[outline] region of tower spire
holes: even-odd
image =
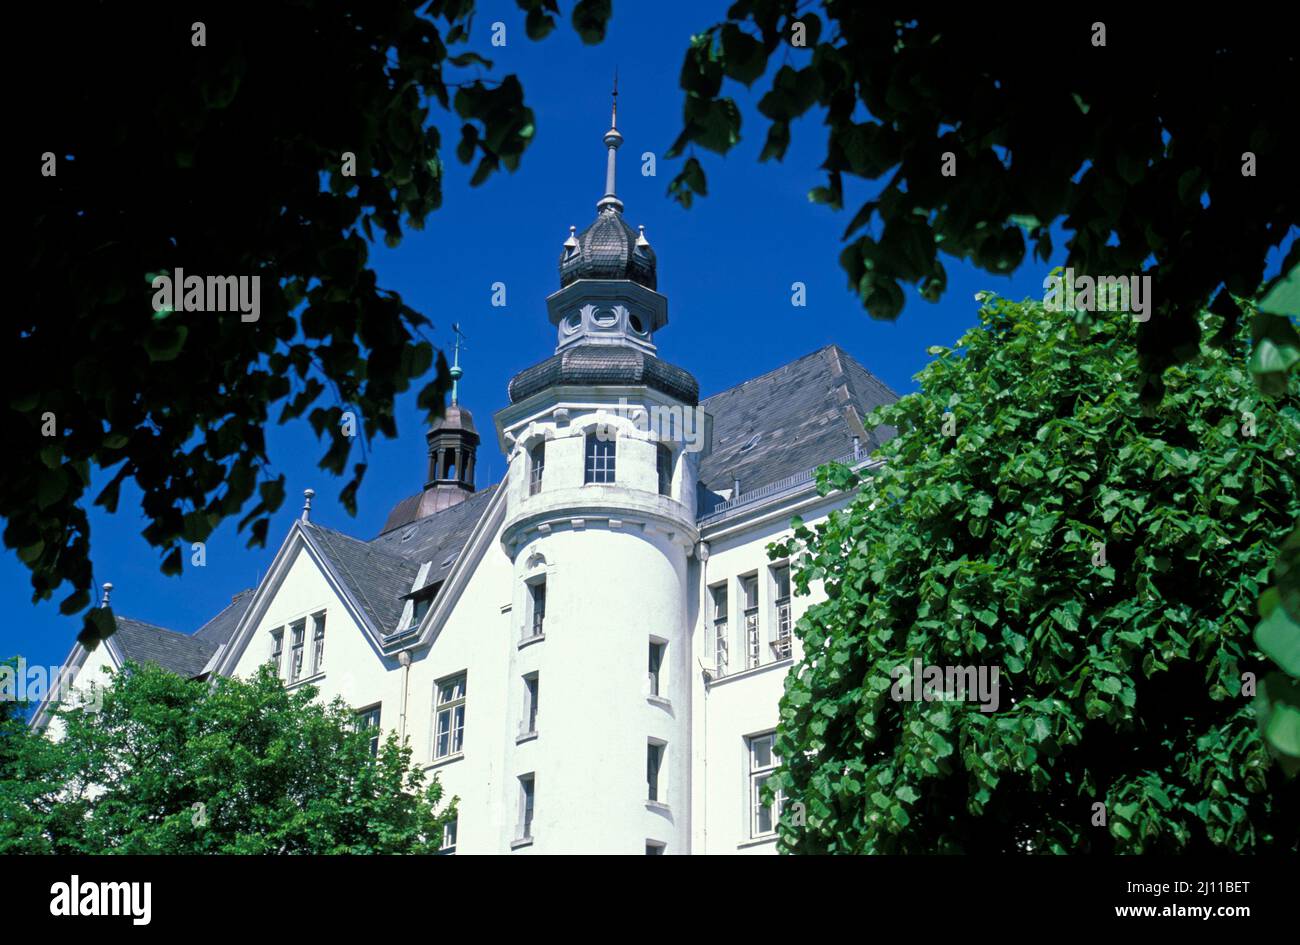
[[[612,94],[611,123],[610,129],[605,133],[603,140],[608,149],[605,193],[597,205],[599,211],[609,209],[615,212],[621,212],[624,206],[616,194],[616,153],[623,140],[616,126],[617,112],[617,69],[615,69]]]
[[[458,405],[458,382],[463,373],[459,363],[459,354],[465,337],[458,323],[453,323],[452,329],[454,336],[454,361],[449,373],[452,379],[451,404]]]

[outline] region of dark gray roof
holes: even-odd
[[[490,503],[497,487],[494,485],[449,508],[411,523],[386,531],[368,543],[390,555],[399,556],[417,567],[424,562],[431,562],[432,566],[425,580],[426,585],[445,579],[461,550]],[[409,583],[404,593],[411,589]]]
[[[803,472],[822,463],[849,454],[853,448],[852,436],[857,435],[865,455],[895,434],[892,428],[882,427],[866,432],[861,418],[872,409],[897,400],[897,395],[836,345],[829,345],[768,373],[706,398],[699,406],[714,417],[712,454],[701,463],[700,483],[713,492],[730,491],[734,474],[740,479],[742,493]]]
[[[611,208],[600,210],[595,221],[577,236],[577,246],[571,249],[567,244],[559,263],[562,288],[580,279],[630,280],[653,290],[656,286],[656,256],[648,244],[638,246],[638,234],[624,220],[620,212]]]
[[[194,637],[217,645],[223,645],[229,641],[237,625],[252,601],[255,589],[251,588],[243,591],[233,597],[231,604],[194,632]]]
[[[688,372],[632,346],[612,345],[575,345],[519,373],[510,381],[508,391],[511,402],[515,403],[554,385],[643,385],[669,395],[693,407],[698,401],[699,389],[697,380]]]
[[[375,545],[308,521],[305,526],[340,578],[346,585],[361,608],[381,632],[390,632],[396,628],[403,606],[402,596],[410,591],[418,571],[418,564]]]
[[[219,645],[211,641],[165,629],[126,617],[117,616],[116,620],[117,630],[109,639],[124,659],[140,663],[153,663],[182,676],[191,677],[199,675]]]

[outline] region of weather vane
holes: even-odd
[[[449,372],[453,382],[451,395],[452,405],[458,404],[458,382],[463,373],[459,363],[459,355],[462,348],[465,336],[458,323],[453,323],[452,329],[454,336],[454,355],[453,364]]]

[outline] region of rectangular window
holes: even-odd
[[[659,783],[665,747],[663,744],[649,743],[647,747],[647,772],[648,800],[659,802]]]
[[[746,647],[746,667],[751,668],[758,666],[761,661],[760,636],[760,625],[758,607],[758,583],[757,574],[740,578],[741,582],[744,607],[744,620]]]
[[[728,594],[726,584],[721,584],[711,589],[713,601],[714,651],[715,660],[718,676],[726,675],[728,663]]]
[[[313,615],[313,646],[312,669],[313,675],[321,672],[323,668],[323,661],[325,641],[325,613]]]
[[[272,651],[271,658],[276,675],[282,677],[283,673],[283,646],[284,640],[283,627],[271,630],[272,646]]]
[[[527,774],[519,777],[520,787],[520,817],[518,835],[519,840],[532,839],[535,801],[535,774]]]
[[[381,704],[361,710],[356,713],[356,726],[358,730],[370,733],[370,757],[377,757],[381,739],[380,725],[381,713]]]
[[[673,471],[673,455],[671,449],[661,442],[657,447],[657,460],[658,494],[666,496],[671,495]]]
[[[432,604],[441,585],[441,581],[433,585],[420,589],[417,596],[412,597],[412,611],[408,629],[417,627],[431,608]]]
[[[456,848],[458,836],[458,819],[454,818],[444,824],[442,841],[438,853],[444,855],[454,855],[456,852]]]
[[[294,622],[291,626],[291,645],[289,682],[294,682],[301,678],[303,666],[306,624],[305,619]]]
[[[537,723],[539,684],[539,677],[537,672],[524,677],[524,724],[522,728],[522,734],[535,734],[537,730]]]
[[[790,578],[788,564],[773,569],[776,600],[776,635],[771,644],[774,659],[781,660],[790,658],[792,654],[792,626],[790,592]]]
[[[536,495],[541,491],[545,461],[545,440],[535,445],[529,452],[529,495]]]
[[[438,759],[457,754],[463,750],[467,677],[464,673],[439,681],[436,686],[436,708],[434,758]]]
[[[544,631],[546,608],[546,583],[544,578],[528,585],[530,617],[529,625],[526,631],[525,638],[542,635]]]
[[[760,837],[774,833],[782,811],[784,800],[782,793],[778,790],[772,803],[765,803],[762,799],[762,789],[781,762],[774,749],[775,733],[769,733],[748,739],[750,780],[751,837]]]
[[[605,433],[589,432],[586,436],[586,444],[585,483],[609,484],[615,482],[615,440],[612,432]]]
[[[650,641],[648,659],[648,671],[649,691],[651,695],[657,696],[661,695],[661,674],[666,644]]]

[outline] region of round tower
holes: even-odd
[[[698,411],[698,383],[688,372],[658,358],[654,338],[667,324],[667,300],[656,291],[656,259],[642,228],[636,232],[624,221],[615,186],[615,156],[621,140],[615,113],[604,139],[608,152],[606,184],[594,222],[579,234],[571,227],[559,261],[560,289],[546,300],[557,335],[555,354],[513,377],[509,386],[510,405],[496,416],[498,435],[509,462],[502,544],[514,565],[510,645],[522,727],[513,744],[504,788],[520,809],[513,840],[517,848],[623,853],[688,853],[691,769],[690,718],[691,673],[688,562],[696,543],[696,475],[711,432]]]

